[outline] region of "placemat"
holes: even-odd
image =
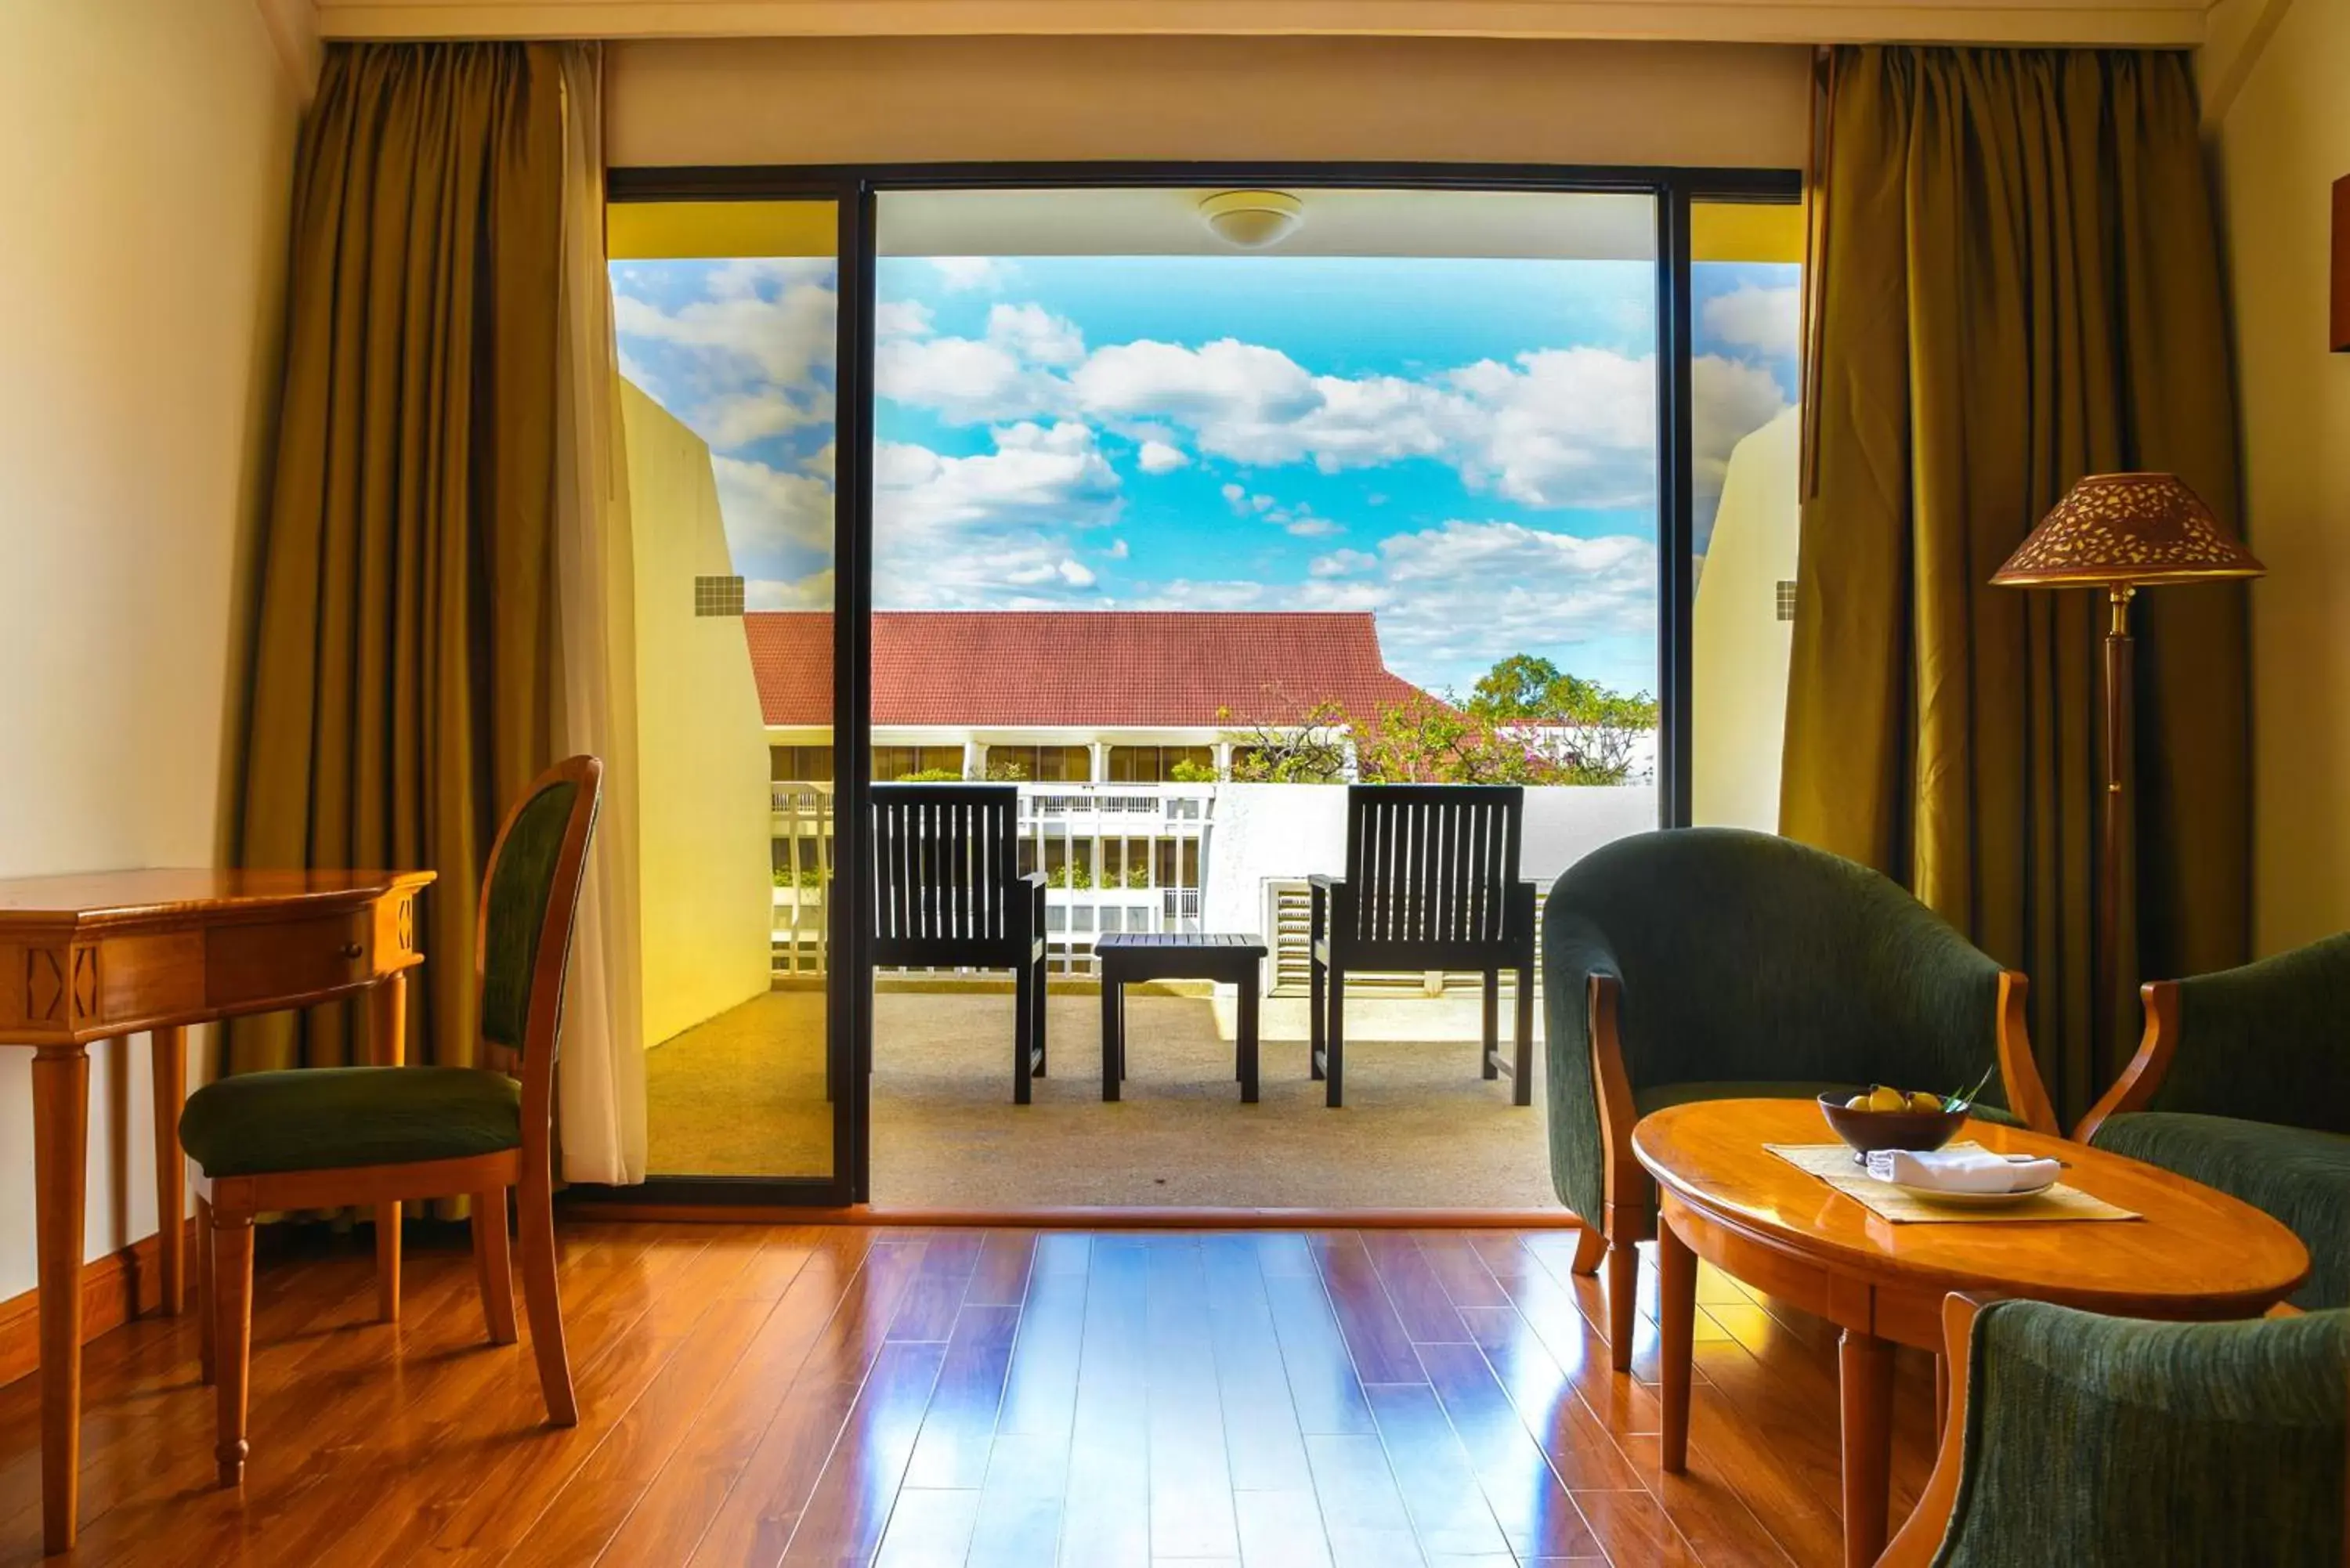
[[[1916,1223],[2128,1220],[2142,1217],[2060,1182],[2046,1192],[2011,1205],[1991,1208],[1952,1207],[1932,1204],[1869,1176],[1846,1145],[1763,1145],[1770,1152],[1814,1175],[1890,1222]],[[1946,1146],[1950,1152],[1981,1150],[1981,1145],[1966,1142]]]

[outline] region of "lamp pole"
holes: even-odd
[[[2120,1003],[2122,902],[2130,879],[2124,874],[2135,849],[2130,820],[2134,776],[2134,642],[2129,630],[2129,609],[2137,588],[2126,581],[2116,581],[2106,586],[2108,621],[2104,642],[2104,789],[2101,793],[2101,853],[2092,1020],[2095,1049],[2092,1065],[2093,1085],[2107,1068],[2103,1057],[2112,1049]]]

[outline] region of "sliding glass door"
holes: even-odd
[[[615,171],[609,240],[635,541],[650,1117],[656,1199],[973,1207],[1055,1197],[988,1186],[990,1138],[1030,1159],[1014,1107],[1009,979],[948,964],[873,971],[868,815],[873,782],[998,783],[1016,795],[1017,869],[1045,882],[1052,1100],[1099,1092],[1093,946],[1110,934],[1255,930],[1267,943],[1266,1080],[1305,1076],[1281,1011],[1305,985],[1304,888],[1344,846],[1341,784],[1382,779],[1528,786],[1523,879],[1543,887],[1581,853],[1624,833],[1699,820],[1771,824],[1775,781],[1774,620],[1792,589],[1792,479],[1772,465],[1793,416],[1793,175],[1606,170],[1078,167]],[[1377,978],[1362,1002],[1360,1092],[1510,1097],[1476,1075],[1482,1000],[1457,976]],[[1232,996],[1161,1007],[1160,1053],[1229,1051]],[[1119,1140],[1047,1159],[1076,1179],[1062,1201],[1136,1201],[1082,1173],[1147,1158]],[[1539,1138],[1523,1176],[1540,1202]],[[1203,1189],[1188,1202],[1263,1201]]]

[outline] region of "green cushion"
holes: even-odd
[[[2350,1306],[2350,1137],[2259,1121],[2176,1112],[2150,1112],[2111,1116],[2091,1140],[2095,1147],[2145,1161],[2221,1190],[2269,1213],[2293,1231],[2310,1251],[2313,1272],[2292,1303],[2305,1309]]]
[[[1543,937],[1548,1061],[1546,1088],[1553,1182],[1566,1207],[1587,1217],[1600,1211],[1604,1163],[1586,1012],[1586,978],[1598,972],[1620,982],[1619,1032],[1635,1097],[1658,1085],[1774,1082],[1787,1089],[1883,1082],[1941,1093],[1970,1086],[1995,1060],[2001,966],[1891,880],[1836,856],[1773,836],[1732,829],[1690,828],[1636,835],[1594,850],[1559,877],[1546,902]],[[2005,1100],[1996,1075],[1983,1092],[1994,1105]]]
[[[2220,1324],[2149,1324],[2013,1300],[1990,1305],[1977,1317],[1970,1350],[1963,1472],[1950,1529],[1934,1561],[1938,1568],[2046,1568],[2053,1564],[2174,1568],[2341,1567],[2344,1548],[2345,1380],[2350,1380],[2350,1323],[2342,1313]]]
[[[2242,967],[2179,981],[2180,1044],[2147,1108],[2271,1122],[2340,1134],[2350,1134],[2350,1096],[2340,1092],[2350,1067],[2350,932]]]
[[[486,927],[480,1007],[480,1031],[485,1039],[519,1051],[525,1048],[539,942],[552,892],[553,877],[579,786],[567,781],[551,784],[516,808],[499,856],[486,901]]]
[[[501,1073],[462,1067],[411,1066],[296,1069],[244,1074],[208,1084],[189,1097],[179,1122],[182,1146],[206,1173],[214,1178],[465,1158],[521,1147],[520,1085]]]

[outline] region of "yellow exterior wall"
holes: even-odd
[[[243,605],[265,481],[264,431],[276,384],[286,218],[297,94],[251,0],[18,0],[0,5],[0,179],[11,203],[0,255],[0,877],[215,862],[229,748],[241,727]],[[156,1230],[144,1040],[130,1054],[94,1047],[87,1250],[98,1257]],[[36,1278],[27,1052],[0,1051],[0,1299],[31,1288]]]
[[[1796,579],[1799,515],[1797,476],[1800,416],[1792,407],[1734,446],[1694,602],[1692,620],[1692,820],[1697,824],[1777,831],[1783,743],[1793,623],[1777,618],[1777,583]]]
[[[2253,587],[2256,949],[2271,953],[2350,927],[2350,355],[2327,351],[2330,186],[2350,169],[2350,9],[2339,0],[2294,0],[2278,21],[2266,0],[2275,27],[2226,105],[2217,135],[2237,347],[2248,539],[2271,573]]]
[[[1357,37],[1035,37],[713,39],[623,43],[611,47],[607,110],[609,155],[615,164],[1034,160],[1360,160],[1641,163],[1796,168],[1805,161],[1810,51],[1783,46]]]
[[[741,619],[694,615],[693,578],[733,574],[708,450],[701,439],[625,380],[621,391],[635,553],[639,775],[639,787],[645,1039],[653,1045],[769,989],[772,902],[768,763],[763,719]]]

